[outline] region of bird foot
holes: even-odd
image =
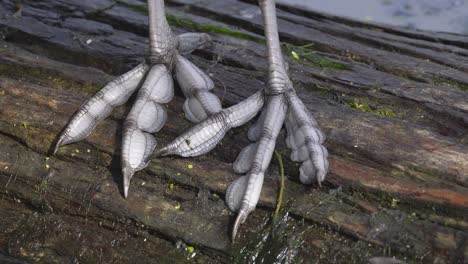
[[[187,119],[193,122],[199,122],[211,115],[221,111],[221,104],[219,100],[211,91],[214,87],[212,80],[196,66],[180,54],[188,54],[197,49],[210,44],[210,37],[203,33],[185,33],[174,38],[169,34],[163,37],[169,45],[158,53],[153,53],[149,61],[140,64],[128,72],[111,81],[93,96],[84,102],[63,130],[56,144],[54,154],[61,146],[77,142],[87,137],[101,120],[107,117],[114,108],[125,103],[134,93],[138,91],[136,99],[124,122],[123,128],[122,157],[121,161],[123,177],[124,196],[127,197],[130,180],[135,172],[141,170],[147,166],[147,161],[158,143],[152,134],[160,130],[164,125],[167,119],[166,109],[163,105],[169,103],[174,95],[172,72],[186,98],[183,108]]]
[[[270,163],[275,147],[277,137],[284,123],[287,131],[286,143],[291,150],[291,161],[302,163],[300,170],[300,181],[305,184],[310,184],[316,181],[320,184],[324,179],[328,170],[327,151],[323,144],[325,137],[319,128],[317,123],[292,88],[287,92],[266,96],[263,90],[256,93],[238,104],[225,109],[196,125],[163,148],[155,152],[154,157],[170,155],[177,155],[185,157],[199,156],[212,150],[222,139],[229,129],[243,125],[255,116],[262,109],[262,113],[256,122],[249,128],[248,137],[252,142],[242,150],[233,165],[234,171],[239,174],[245,174],[231,184],[226,193],[226,203],[232,211],[239,212],[234,225],[232,237],[234,241],[239,227],[246,219],[250,212],[254,210],[259,199],[265,173]]]

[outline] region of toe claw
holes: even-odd
[[[239,228],[241,224],[243,224],[247,218],[250,212],[250,210],[243,208],[241,208],[238,214],[233,227],[232,238],[231,236],[232,242],[234,242]]]
[[[56,143],[54,148],[53,155],[57,155],[56,154],[61,146],[62,146],[62,143],[64,139],[63,135],[61,135],[59,139]]]
[[[127,198],[128,196],[128,192],[130,183],[130,179],[131,179],[134,173],[131,169],[127,167],[123,167],[122,169],[123,179],[123,186],[124,198]]]
[[[166,146],[154,152],[152,156],[149,156],[147,161],[151,160],[153,158],[162,157],[166,156],[171,155],[171,151],[169,150],[169,146]]]

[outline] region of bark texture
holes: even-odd
[[[128,200],[122,197],[119,154],[122,122],[132,103],[119,108],[83,142],[63,147],[55,157],[48,154],[56,136],[84,100],[97,91],[114,76],[121,74],[144,59],[148,47],[146,6],[144,1],[78,0],[54,0],[26,1],[0,0],[0,261],[8,263],[50,262],[55,263],[153,263],[196,262],[200,263],[241,262],[254,255],[266,261],[276,258],[313,263],[395,263],[386,261],[404,261],[412,263],[467,263],[468,252],[468,36],[408,30],[377,24],[370,24],[279,6],[278,17],[281,38],[291,77],[297,91],[327,136],[326,144],[330,153],[330,172],[323,186],[304,186],[299,183],[297,164],[290,162],[283,134],[276,145],[285,162],[287,179],[283,206],[288,212],[279,223],[269,221],[276,204],[279,182],[277,161],[272,162],[257,209],[242,227],[240,239],[234,245],[228,240],[234,216],[224,204],[224,195],[229,183],[236,179],[231,167],[242,146],[247,144],[246,127],[231,131],[217,148],[206,156],[188,159],[174,157],[153,160],[148,168],[133,177]],[[194,31],[209,32],[214,41],[212,46],[196,52],[190,59],[212,77],[224,106],[235,104],[263,87],[268,72],[260,9],[251,1],[167,0],[168,19],[175,33]],[[180,92],[168,106],[168,123],[156,136],[162,146],[191,126],[181,115],[183,99]]]

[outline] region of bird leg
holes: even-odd
[[[201,155],[213,149],[229,129],[242,125],[254,117],[263,108],[262,112],[256,123],[249,128],[248,137],[253,142],[242,150],[233,165],[235,173],[246,174],[240,177],[229,186],[226,195],[226,202],[229,208],[238,213],[233,229],[232,238],[234,240],[239,227],[256,207],[262,187],[265,173],[271,161],[278,135],[284,123],[287,131],[287,145],[292,150],[291,159],[296,162],[301,162],[300,173],[300,181],[305,184],[310,184],[316,181],[320,184],[324,179],[328,170],[327,151],[323,144],[325,137],[318,127],[319,126],[295,92],[291,81],[288,76],[285,63],[283,59],[279,40],[275,4],[274,0],[259,0],[265,26],[265,33],[268,51],[269,73],[269,80],[266,87],[238,104],[223,110],[211,116],[156,152],[154,156],[176,155],[191,157]]]
[[[185,115],[191,122],[199,122],[222,110],[219,99],[209,91],[215,88],[212,80],[202,71],[183,56],[197,49],[210,44],[211,40],[207,34],[199,33],[186,33],[174,37],[165,17],[164,0],[148,0],[149,21],[150,55],[145,61],[126,73],[111,81],[92,97],[85,101],[62,131],[56,144],[54,153],[58,151],[60,146],[77,142],[87,137],[101,120],[107,117],[114,108],[123,104],[138,90],[136,100],[124,122],[121,161],[123,177],[124,197],[128,196],[129,183],[134,173],[146,167],[149,159],[156,146],[156,138],[151,134],[160,130],[164,125],[167,119],[167,113],[163,105],[171,101],[174,95],[173,84],[173,73],[181,88],[186,99],[184,106]]]

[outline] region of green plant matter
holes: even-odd
[[[277,159],[279,164],[280,174],[280,187],[277,204],[274,214],[274,218],[277,217],[281,207],[284,190],[284,184],[285,178],[284,171],[284,167],[281,154],[277,151],[275,149],[275,155]]]
[[[322,68],[329,68],[339,70],[345,70],[349,69],[348,65],[340,62],[330,60],[319,54],[311,48],[313,45],[313,43],[301,46],[292,45],[294,44],[285,43],[286,51],[296,62],[307,65],[318,66]]]
[[[188,18],[184,18],[180,17],[170,14],[166,14],[166,18],[169,24],[173,26],[191,29],[195,31],[220,34],[242,39],[251,40],[255,41],[255,39],[249,34],[238,31],[232,30],[228,28],[209,24],[201,23],[196,22]],[[146,5],[132,4],[124,0],[116,0],[116,2],[124,5],[134,10],[135,11],[146,15],[148,12]]]
[[[397,115],[393,110],[389,109],[377,109],[372,107],[365,103],[361,103],[358,99],[354,99],[354,100],[348,103],[348,107],[349,105],[350,107],[364,112],[368,112],[376,114],[381,116],[392,117],[397,117]]]

